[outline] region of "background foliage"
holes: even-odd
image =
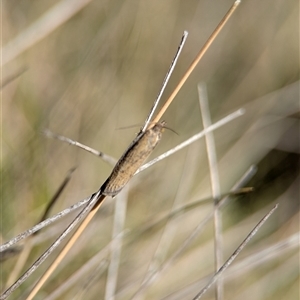
[[[24,73],[2,88],[1,184],[1,233],[3,242],[34,225],[40,217],[47,203],[71,167],[77,167],[70,183],[53,210],[53,214],[95,192],[109,174],[112,167],[82,150],[45,137],[41,132],[46,128],[119,158],[139,128],[120,129],[121,127],[142,124],[157,94],[180,40],[183,30],[189,31],[189,37],[166,92],[170,93],[198,51],[230,6],[233,1],[98,1],[94,0],[87,4],[75,15],[3,66],[2,81],[24,69]],[[212,119],[216,121],[242,106],[247,110],[245,115],[216,131],[215,135],[222,193],[226,193],[251,165],[258,165],[258,171],[249,184],[255,188],[255,192],[231,201],[223,210],[223,250],[225,259],[232,253],[239,243],[273,204],[279,202],[280,207],[268,223],[245,250],[237,262],[247,262],[242,266],[225,274],[225,299],[296,299],[299,294],[299,251],[294,244],[269,252],[262,258],[260,253],[296,234],[299,230],[299,2],[278,0],[250,1],[245,0],[241,5],[187,82],[164,117],[168,124],[179,136],[167,131],[153,158],[176,145],[203,129],[198,100],[197,83],[206,82]],[[188,148],[150,168],[132,180],[129,192],[125,228],[136,229],[170,211],[176,194],[182,204],[211,196],[210,180],[205,143],[204,138]],[[204,284],[198,281],[213,273],[213,222],[209,222],[202,233],[167,271],[147,289],[146,299],[191,299]],[[96,218],[55,274],[39,294],[43,300],[59,287],[81,266],[111,241],[114,207],[114,200],[105,204]],[[35,22],[59,2],[58,1],[2,1],[2,60],[10,52],[28,41],[26,30],[31,25],[36,36],[42,25]],[[143,279],[161,236],[163,227],[147,233],[130,243],[124,238],[117,288],[117,299],[129,299]],[[107,265],[102,275],[96,266],[101,265],[100,260],[88,273],[61,295],[59,299],[72,299],[82,292],[84,299],[103,299],[106,282]],[[197,224],[213,209],[213,205],[203,205],[176,219],[174,223],[176,233],[161,260],[165,261],[180,245]],[[26,264],[27,268],[62,230],[71,219],[67,218],[41,232],[34,240],[34,248]],[[1,263],[1,285],[5,283],[17,257]],[[42,266],[11,298],[16,299],[30,287],[46,266]],[[49,25],[67,12],[60,10],[49,21]],[[262,261],[257,265],[258,258],[246,261],[256,253]],[[203,299],[214,299],[213,289]],[[88,280],[93,282],[85,289]],[[9,50],[8,43],[15,42]]]

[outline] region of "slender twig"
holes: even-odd
[[[208,132],[205,136],[208,159],[210,173],[210,177],[213,199],[214,197],[214,245],[215,267],[215,272],[220,268],[223,262],[223,257],[222,250],[223,252],[222,241],[222,214],[217,205],[220,198],[220,182],[219,175],[215,142],[213,132]],[[208,97],[205,83],[198,84],[198,90],[199,100],[201,111],[202,119],[204,130],[212,124],[211,119],[208,101]],[[221,300],[224,298],[223,293],[223,284],[221,276],[217,281],[216,287],[215,291],[217,300]]]
[[[278,207],[278,204],[276,204],[259,222],[248,235],[244,240],[237,248],[223,265],[215,274],[207,284],[193,299],[193,300],[197,300],[201,298],[207,291],[211,286],[222,274],[230,265],[253,237],[261,227],[268,219],[274,212]]]

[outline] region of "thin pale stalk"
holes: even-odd
[[[15,282],[23,268],[31,252],[32,248],[32,239],[28,239],[25,244],[23,249],[19,256],[15,265],[14,266],[13,270],[12,270],[6,283],[5,286],[6,289]]]
[[[108,155],[102,152],[96,150],[79,142],[78,142],[66,137],[52,133],[51,131],[47,129],[48,130],[44,130],[44,134],[49,138],[54,138],[73,146],[75,146],[84,150],[103,159],[104,161],[113,166],[116,164],[117,160],[111,156]]]
[[[168,151],[140,167],[137,173],[142,171],[152,165],[163,159],[164,159],[169,156],[184,148],[201,138],[205,136],[206,133],[213,131],[238,117],[239,117],[245,113],[245,109],[240,109],[236,111],[225,117],[217,122],[213,125],[193,136],[187,140]]]
[[[277,203],[259,222],[248,235],[245,239],[233,253],[218,271],[211,279],[208,283],[193,299],[194,300],[199,300],[207,291],[211,286],[217,279],[230,265],[253,237],[274,212],[278,207]]]
[[[128,184],[123,190],[123,192],[117,198],[115,204],[115,209],[114,218],[112,239],[111,252],[111,257],[108,270],[105,293],[105,299],[109,299],[114,300],[116,291],[118,275],[118,272],[123,241],[121,233],[124,231],[124,227],[125,223],[127,207],[128,193]],[[119,236],[119,238],[115,237]]]
[[[132,232],[130,235],[134,236],[134,240],[138,239],[138,238],[148,231],[150,231],[158,227],[168,220],[171,220],[183,215],[183,214],[188,212],[191,210],[203,205],[211,204],[214,198],[210,197],[209,198],[201,199],[191,202],[178,208],[173,210],[172,212],[161,217],[153,221],[148,224],[144,225],[142,228]],[[245,187],[245,188],[240,189],[235,192],[231,192],[223,194],[219,197],[221,198],[238,196],[243,194],[252,192],[253,188],[249,187]]]
[[[299,262],[299,253],[295,253],[294,255],[290,255],[285,259],[278,265],[274,266],[274,269],[268,271],[265,275],[261,276],[254,281],[243,288],[243,291],[239,291],[235,297],[231,297],[231,300],[235,300],[246,299],[250,294],[252,297],[252,299],[258,299],[263,295],[263,299],[274,299],[277,294],[284,290],[284,285],[282,284],[282,280],[281,275],[284,274],[286,278],[288,278],[289,283],[295,282],[299,283],[299,268],[295,269],[295,262]],[[292,299],[292,297],[288,296],[284,293],[283,299]],[[299,284],[297,288],[299,296]],[[292,272],[294,268],[297,272]],[[272,280],[272,284],[270,284],[270,279]],[[269,288],[265,289],[266,285]]]
[[[80,290],[79,293],[76,293],[77,296],[73,299],[75,300],[86,299],[85,297],[84,299],[84,294],[87,293],[92,285],[96,283],[96,280],[99,280],[99,277],[104,273],[107,268],[108,263],[107,260],[103,260],[100,264],[98,263],[97,262],[97,267],[93,274],[88,277],[85,281]],[[98,298],[98,295],[97,296]]]
[[[278,258],[288,251],[295,249],[299,246],[299,233],[296,233],[277,243],[259,251],[258,251],[251,255],[245,258],[233,267],[231,269],[234,273],[235,278],[243,275],[250,270],[256,268],[261,265]]]
[[[210,177],[213,199],[214,197],[214,245],[215,267],[215,272],[222,266],[223,260],[223,253],[222,230],[222,214],[218,207],[218,202],[220,198],[220,183],[218,167],[216,149],[214,137],[213,132],[205,133],[206,147],[207,153],[210,173]],[[205,83],[200,83],[202,84],[198,84],[198,91],[200,107],[202,118],[203,125],[204,129],[208,128],[212,124],[211,119],[208,101],[208,97]],[[224,291],[222,278],[221,277],[217,280],[215,292],[217,300],[222,300],[224,297]]]
[[[92,0],[62,0],[56,4],[37,20],[26,29],[22,31],[19,35],[7,44],[2,48],[2,57],[1,64],[2,66],[9,62],[25,51],[39,41],[48,35],[58,27],[64,23],[78,12],[88,4]]]
[[[124,231],[117,236],[113,239],[103,248],[76,271],[61,285],[54,291],[43,300],[53,300],[59,297],[67,290],[78,282],[82,282],[82,278],[86,278],[88,277],[88,273],[98,265],[100,260],[104,259],[105,257],[109,252],[112,246],[113,241],[116,239],[121,238],[124,236]]]
[[[18,235],[12,239],[0,246],[0,252],[2,252],[9,248],[15,244],[31,235],[37,231],[51,224],[56,221],[75,210],[81,207],[86,204],[90,201],[90,197],[88,197],[67,208],[42,222],[23,232]]]
[[[184,31],[182,38],[177,51],[168,71],[164,80],[163,79],[163,83],[159,93],[155,101],[153,106],[150,110],[150,113],[146,119],[144,127],[142,129],[143,132],[147,129],[161,98],[166,86],[175,67],[178,59],[182,50],[188,35],[188,31]]]
[[[155,273],[164,260],[168,252],[173,239],[176,234],[178,223],[174,222],[173,218],[165,218],[166,222],[165,227],[163,231],[154,255],[151,261],[143,281],[142,284],[146,281],[148,277]],[[186,155],[186,159],[182,173],[181,171],[181,176],[178,190],[177,192],[169,215],[176,211],[181,205],[182,207],[182,202],[186,199],[188,191],[190,190],[193,180],[195,177],[195,173],[197,169],[197,165],[195,162],[196,153],[197,149],[190,148]]]
[[[278,257],[282,257],[287,251],[296,250],[299,245],[299,232],[281,241],[280,242],[261,250],[260,251],[260,246],[258,246],[259,250],[252,249],[251,252],[256,252],[253,254],[248,256],[232,265],[230,269],[229,268],[227,272],[227,276],[223,279],[227,282],[231,282],[242,276],[252,270],[258,267],[271,261],[275,261]],[[192,293],[200,285],[205,285],[211,277],[210,276],[206,276],[195,282],[165,297],[166,300],[184,298],[182,295],[188,295]]]

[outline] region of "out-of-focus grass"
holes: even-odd
[[[95,192],[109,174],[111,167],[89,154],[54,140],[49,140],[40,133],[45,128],[74,139],[118,158],[139,129],[118,130],[121,127],[142,124],[159,90],[162,81],[175,52],[183,30],[189,30],[189,37],[166,92],[170,93],[200,48],[233,1],[93,1],[68,21],[7,64],[3,66],[2,79],[6,78],[26,66],[28,70],[2,89],[1,232],[3,241],[32,226],[40,217],[47,202],[72,166],[78,166],[71,182],[53,211],[58,211]],[[222,192],[227,192],[251,164],[258,164],[258,173],[250,183],[257,191],[232,202],[223,210],[224,234],[224,256],[228,256],[264,213],[270,203],[280,202],[280,206],[276,214],[243,254],[242,259],[278,243],[299,230],[299,171],[299,91],[297,83],[299,75],[299,4],[295,1],[255,1],[243,2],[181,91],[164,118],[179,136],[167,131],[154,156],[178,144],[202,129],[196,84],[201,81],[207,83],[212,119],[216,121],[237,108],[246,107],[246,115],[216,131],[215,136]],[[171,209],[175,195],[188,185],[188,192],[182,195],[184,203],[211,195],[205,145],[203,140],[190,147],[191,151],[183,150],[133,179],[127,210],[126,227],[135,228]],[[253,268],[249,267],[242,276],[226,281],[225,293],[227,300],[242,295],[243,299],[293,299],[297,293],[299,260],[295,248],[291,248]],[[147,290],[147,299],[159,299],[186,287],[213,272],[212,221],[202,234],[169,270]],[[45,286],[41,294],[42,298],[51,293],[88,259],[107,244],[111,239],[113,203],[109,200],[59,270]],[[137,289],[157,246],[162,231],[153,231],[122,249],[117,291],[132,287],[117,299],[127,299]],[[2,14],[3,46],[20,34],[38,18],[54,5],[52,1],[4,1]],[[171,254],[213,207],[205,205],[176,220],[177,232],[167,256]],[[67,224],[67,220],[45,230],[37,240],[37,244],[29,258],[27,267]],[[84,299],[103,299],[106,277],[104,272],[84,295]],[[71,287],[59,299],[72,299],[91,274]],[[1,286],[5,282],[16,260],[12,259],[1,264]],[[22,294],[42,272],[43,266],[12,297]],[[187,290],[184,299],[190,299],[200,289],[200,285]],[[194,172],[187,183],[181,176],[186,169]],[[205,299],[213,298],[212,291]],[[170,299],[177,299],[173,293]]]

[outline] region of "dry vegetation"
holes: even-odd
[[[2,77],[4,81],[25,68],[24,72],[2,89],[1,216],[1,238],[3,242],[32,226],[39,220],[48,202],[70,169],[77,166],[69,184],[52,210],[53,214],[88,196],[99,188],[109,174],[112,167],[91,154],[53,139],[47,139],[41,132],[46,128],[118,158],[133,138],[139,127],[120,130],[121,126],[142,125],[157,94],[184,30],[189,31],[189,37],[166,92],[170,93],[198,51],[233,1],[91,1],[76,14],[2,66]],[[224,275],[225,299],[299,299],[299,251],[298,247],[299,213],[299,2],[291,0],[244,0],[233,17],[209,50],[164,117],[167,122],[180,136],[166,130],[162,141],[152,158],[173,147],[203,129],[198,97],[197,84],[204,81],[207,85],[210,111],[213,122],[242,107],[246,109],[245,114],[214,132],[218,163],[221,193],[227,193],[252,164],[258,166],[257,172],[248,184],[256,189],[253,193],[231,199],[222,209],[224,260],[228,257],[254,226],[275,203],[279,203],[279,208]],[[117,278],[116,299],[130,299],[140,286],[150,266],[156,268],[167,261],[190,234],[213,209],[213,202],[199,206],[168,223],[150,229],[139,236],[137,230],[169,213],[174,205],[178,207],[196,200],[212,197],[205,139],[201,140],[146,170],[134,178],[117,199],[107,201],[81,238],[39,294],[39,299],[104,299],[112,269],[111,252],[97,254],[111,242],[113,233],[123,229],[115,220],[122,220],[122,214],[127,213],[124,228],[131,231],[123,238]],[[211,218],[199,235],[144,291],[144,299],[192,299],[214,271],[213,221]],[[55,5],[52,0],[26,1],[2,1],[2,32],[3,60],[14,50],[28,42],[31,37],[26,35],[26,28],[32,25],[36,35],[43,25],[34,23]],[[31,241],[33,246],[23,271],[38,257],[71,220],[74,214],[44,229]],[[17,299],[25,293],[51,262],[53,255],[10,298]],[[1,263],[1,290],[3,290],[18,256]],[[68,285],[68,281],[84,265],[87,269]],[[24,37],[8,49],[4,47],[18,36]],[[202,299],[214,299],[214,292],[212,288]],[[56,12],[46,27],[57,21],[60,14]],[[54,295],[63,285],[67,286],[59,295]],[[119,240],[115,240],[113,249],[117,249]]]

